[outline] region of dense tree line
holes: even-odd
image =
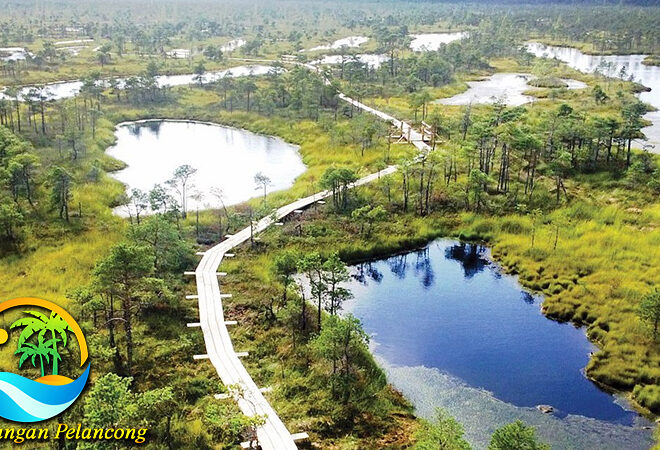
[[[31,144],[18,137],[5,127],[0,126],[0,222],[2,229],[2,252],[17,250],[25,237],[23,231],[26,222],[44,218],[52,212],[68,222],[73,178],[71,174],[65,167],[56,165],[46,168],[41,167],[40,159],[35,153]]]
[[[441,24],[461,29],[475,29],[484,24],[508,24],[514,32],[507,36],[522,39],[542,35],[551,39],[587,42],[597,51],[655,53],[660,43],[660,36],[657,29],[658,13],[656,9],[632,6],[621,3],[593,5],[591,1],[574,4],[534,4],[539,2],[517,3],[515,8],[510,7],[511,2],[488,2],[466,5],[450,2],[442,3],[395,1],[384,2],[382,8],[373,8],[369,2],[338,2],[332,8],[321,2],[311,1],[296,5],[285,2],[265,2],[257,0],[247,5],[230,2],[222,7],[202,3],[187,3],[184,8],[178,0],[165,2],[149,14],[129,2],[119,2],[108,5],[94,1],[66,2],[66,8],[55,8],[49,4],[17,4],[7,10],[7,16],[0,26],[0,46],[18,42],[31,43],[39,36],[49,37],[43,48],[27,61],[5,64],[3,69],[12,72],[22,65],[39,68],[59,63],[67,54],[51,46],[55,39],[90,38],[103,39],[108,46],[96,56],[100,64],[111,53],[119,57],[126,52],[128,47],[139,55],[162,55],[180,38],[200,43],[222,37],[233,38],[250,36],[243,54],[254,55],[264,43],[287,42],[299,51],[301,38],[329,38],[340,28],[355,30],[360,28],[378,30],[394,27],[411,29]],[[380,33],[375,33],[380,42],[389,41]],[[246,14],[251,5],[256,14]],[[383,46],[392,54],[393,45]]]

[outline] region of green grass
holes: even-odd
[[[236,297],[226,304],[226,317],[240,320],[243,326],[231,332],[236,346],[252,353],[245,363],[259,385],[273,385],[272,403],[292,429],[319,430],[312,436],[326,447],[365,448],[407,445],[417,425],[406,402],[388,388],[379,393],[378,414],[362,418],[355,432],[347,436],[333,434],[332,401],[323,382],[321,365],[304,369],[304,358],[293,350],[288,331],[282,323],[270,324],[264,319],[264,305],[280,291],[268,269],[275,253],[286,247],[305,251],[338,252],[346,262],[358,262],[425,245],[430,240],[443,235],[485,240],[493,247],[493,256],[507,271],[518,274],[524,287],[545,294],[544,311],[551,318],[587,325],[589,337],[601,347],[587,366],[587,374],[598,382],[630,392],[633,399],[643,407],[655,410],[660,406],[660,353],[635,315],[636,302],[653,284],[660,284],[660,255],[653,251],[660,243],[660,205],[648,200],[648,193],[624,189],[608,175],[583,177],[569,183],[575,201],[561,209],[573,221],[561,229],[557,247],[553,249],[555,232],[552,213],[536,228],[535,246],[531,248],[531,219],[515,214],[493,216],[439,211],[424,219],[392,209],[387,222],[377,224],[371,237],[360,237],[359,226],[346,217],[307,212],[298,237],[293,223],[266,231],[257,250],[240,249],[237,259],[223,263],[222,269],[230,273],[225,282]],[[174,103],[145,109],[108,101],[95,139],[87,139],[87,153],[76,173],[82,180],[94,163],[109,171],[122,165],[102,153],[114,140],[113,126],[120,121],[147,118],[169,118],[213,121],[276,136],[297,144],[308,170],[287,191],[268,194],[267,203],[273,207],[317,191],[321,173],[331,165],[350,166],[363,176],[382,165],[383,142],[361,156],[358,147],[334,143],[321,124],[312,121],[270,117],[239,111],[230,114],[219,107],[220,97],[211,90],[183,87],[175,89]],[[47,232],[31,229],[27,253],[0,260],[3,299],[23,295],[42,296],[66,305],[66,291],[87,284],[93,264],[121,237],[126,223],[111,215],[111,208],[123,192],[123,187],[103,173],[97,182],[81,183],[74,192],[73,211],[80,202],[84,219],[74,217],[72,227],[53,220]],[[168,378],[192,398],[186,408],[189,420],[198,420],[202,414],[194,392],[208,394],[212,387],[199,387],[197,377],[216,378],[208,364],[198,370],[184,356],[203,347],[199,335],[189,330],[173,338],[169,330],[184,326],[186,313],[178,311],[175,317],[156,313],[153,321],[145,320],[136,332],[144,336],[140,350],[154,371],[140,378],[140,389],[155,386]],[[594,105],[587,92],[567,92],[562,99],[607,113],[613,107]],[[382,182],[357,190],[359,201],[374,203],[383,201]],[[389,98],[392,111],[409,114],[406,99]],[[201,214],[202,228],[212,230],[216,213],[210,210]],[[552,102],[531,106],[528,119],[532,123]],[[466,88],[461,80],[435,93],[446,96]],[[38,149],[49,163],[57,161],[52,149]],[[400,146],[393,153],[393,159],[410,152],[409,146]],[[458,118],[460,107],[444,109],[445,113]],[[624,83],[612,83],[604,88],[611,94]],[[193,227],[192,216],[183,224],[188,234]],[[507,69],[511,61],[500,61],[496,66]],[[183,307],[194,312],[192,301]],[[250,202],[258,206],[260,198]]]
[[[649,55],[643,60],[643,64],[651,66],[660,66],[660,55]]]
[[[175,104],[147,109],[136,108],[123,104],[111,104],[106,109],[106,116],[116,124],[123,121],[150,118],[165,118],[207,121],[245,129],[257,133],[278,136],[286,141],[300,146],[300,153],[307,170],[297,178],[289,190],[268,194],[268,201],[272,206],[285,204],[300,197],[313,194],[319,190],[318,183],[324,171],[331,166],[350,167],[361,176],[374,172],[383,166],[383,157],[387,144],[382,141],[362,154],[358,145],[335,143],[320,123],[309,120],[296,120],[275,116],[268,117],[243,111],[227,112],[220,107],[221,97],[213,91],[200,88],[186,88],[177,89],[180,95]],[[411,152],[410,146],[394,146],[390,155],[393,161]]]
[[[548,224],[537,226],[534,248],[531,244],[532,223],[529,217],[510,215],[499,217],[485,217],[468,214],[462,215],[461,235],[473,238],[483,238],[492,245],[493,256],[509,273],[518,274],[521,284],[527,288],[544,295],[543,311],[548,317],[562,321],[570,321],[587,327],[587,335],[601,348],[593,356],[587,367],[587,375],[598,382],[613,388],[629,391],[633,390],[632,397],[641,405],[657,412],[660,399],[656,389],[660,382],[660,351],[636,315],[636,308],[641,298],[655,285],[660,284],[660,254],[652,250],[660,245],[660,204],[654,203],[642,207],[640,212],[628,213],[623,205],[602,206],[597,203],[577,201],[547,217]],[[552,221],[560,212],[572,218],[571,224],[560,227],[558,246],[554,248],[556,228]]]

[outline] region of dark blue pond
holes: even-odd
[[[637,415],[615,403],[615,398],[597,387],[583,375],[590,352],[597,350],[588,341],[583,330],[547,319],[540,312],[541,299],[523,291],[515,278],[503,274],[488,258],[488,250],[484,247],[439,239],[423,250],[353,267],[354,280],[349,285],[356,299],[346,303],[346,309],[362,320],[365,329],[373,338],[375,355],[393,366],[401,366],[434,368],[458,378],[470,386],[490,391],[497,399],[521,407],[534,407],[541,404],[554,406],[556,416],[577,415],[625,425],[632,425]]]

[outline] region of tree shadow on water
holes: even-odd
[[[465,278],[469,279],[473,277],[478,273],[483,271],[485,267],[489,265],[489,261],[485,257],[486,247],[478,244],[460,243],[459,244],[453,245],[445,249],[445,255],[446,259],[456,261],[460,263],[463,269]]]
[[[530,293],[525,291],[521,291],[521,297],[523,301],[527,304],[531,305],[535,304],[536,298],[535,296]]]
[[[425,248],[425,249],[415,252],[417,258],[414,265],[415,273],[421,277],[421,281],[424,288],[428,289],[433,285],[435,277],[431,262],[429,247]]]
[[[131,136],[137,137],[141,136],[143,131],[147,130],[157,137],[159,136],[160,130],[163,122],[159,121],[147,121],[149,122],[135,123],[128,126],[128,130]]]
[[[370,262],[365,262],[367,263],[362,263],[357,266],[357,272],[351,275],[354,280],[363,285],[367,285],[369,280],[379,283],[383,280],[383,274],[376,268],[374,264]]]
[[[387,262],[389,266],[392,273],[399,279],[403,279],[406,277],[406,273],[408,268],[407,258],[407,254],[403,254],[401,255],[396,255],[388,259]]]

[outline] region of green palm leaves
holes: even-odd
[[[38,339],[38,346],[28,342],[24,342],[16,351],[15,354],[21,354],[19,362],[19,368],[21,368],[24,362],[30,357],[34,367],[37,367],[36,360],[37,356],[39,359],[42,378],[45,374],[44,365],[44,358],[46,359],[46,363],[50,363],[50,353],[52,349],[47,347],[47,343],[44,343],[43,339]]]
[[[19,369],[28,357],[36,368],[36,358],[39,357],[42,376],[44,376],[44,368],[43,359],[45,358],[47,363],[52,362],[52,375],[58,375],[58,370],[59,362],[62,359],[59,353],[58,344],[62,344],[61,349],[66,348],[68,340],[67,332],[73,332],[68,324],[57,314],[53,312],[48,316],[36,311],[23,311],[33,317],[25,317],[18,320],[13,323],[10,328],[23,328],[18,340],[18,348],[15,354],[21,354],[19,362]],[[28,341],[36,335],[36,344]]]

